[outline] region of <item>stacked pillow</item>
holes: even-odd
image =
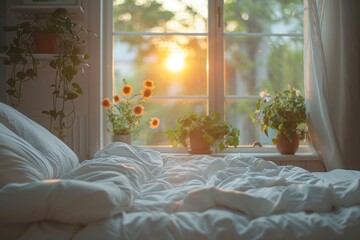
[[[64,143],[46,129],[10,106],[0,102],[0,187],[9,182],[26,182],[38,180],[58,178],[75,168],[79,165],[79,160],[75,153]]]

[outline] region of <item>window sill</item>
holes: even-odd
[[[218,157],[224,157],[227,155],[241,153],[239,154],[249,155],[266,160],[273,161],[279,161],[283,160],[290,161],[305,161],[303,160],[310,161],[321,161],[321,158],[315,153],[297,153],[293,155],[284,155],[277,153],[253,153],[237,152],[232,152],[230,153],[215,153],[211,154],[211,156]],[[185,152],[161,152],[162,155],[165,156],[175,155],[176,156],[191,156],[192,154]]]
[[[266,145],[262,147],[254,147],[246,145],[243,145],[235,148],[231,147],[227,148],[220,152],[214,152],[211,156],[225,156],[229,154],[235,154],[239,153],[244,154],[251,155],[268,160],[279,159],[312,160],[320,160],[320,158],[314,149],[309,146],[305,145],[301,145],[295,155],[283,155],[278,152],[275,146],[271,145]],[[163,154],[178,154],[182,155],[186,154],[191,155],[186,148],[182,147],[176,147],[174,148],[168,145],[160,146],[146,146]]]
[[[261,158],[268,161],[271,161],[280,166],[291,165],[300,167],[305,169],[311,172],[322,172],[327,171],[320,157],[310,146],[300,146],[296,154],[292,155],[285,155],[278,153],[275,146],[255,147],[243,146],[235,148],[228,148],[221,152],[217,152],[210,155],[216,157],[223,157],[230,154],[241,154],[250,155],[256,157]],[[173,148],[170,146],[165,147],[165,146],[160,147],[158,146],[153,146],[149,148],[151,148],[161,152],[162,156],[191,156],[192,154],[188,153],[186,148]]]

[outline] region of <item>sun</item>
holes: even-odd
[[[181,71],[184,67],[185,66],[185,62],[184,61],[185,57],[184,53],[172,53],[168,58],[166,62],[166,65],[169,70],[173,72],[177,72]]]

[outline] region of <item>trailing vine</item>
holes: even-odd
[[[35,78],[37,75],[37,69],[38,59],[35,58],[32,53],[33,49],[33,43],[31,33],[31,26],[29,22],[23,22],[15,26],[3,27],[5,32],[10,32],[14,31],[15,35],[12,42],[7,46],[2,46],[1,49],[4,54],[3,59],[4,57],[3,63],[10,67],[10,73],[9,77],[6,81],[7,88],[6,93],[8,94],[10,102],[12,106],[16,106],[20,105],[22,84],[25,82]]]
[[[83,67],[87,65],[88,54],[83,54],[85,41],[80,38],[81,32],[90,33],[87,29],[76,23],[67,17],[67,10],[58,7],[51,15],[35,15],[33,22],[23,22],[13,26],[2,27],[5,32],[15,31],[15,36],[12,43],[2,47],[4,54],[4,63],[11,66],[11,71],[10,76],[7,80],[7,93],[13,106],[18,106],[21,98],[21,87],[24,82],[37,77],[37,65],[39,61],[34,54],[34,41],[31,33],[38,31],[42,31],[48,33],[56,33],[57,37],[57,51],[49,65],[55,71],[54,82],[50,85],[52,97],[51,105],[48,109],[41,112],[50,118],[50,131],[54,133],[62,140],[65,136],[65,129],[72,126],[76,117],[76,112],[75,101],[83,92],[81,86],[74,81],[74,77],[80,72],[84,71]]]

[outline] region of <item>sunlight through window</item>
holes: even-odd
[[[185,57],[185,54],[183,53],[172,53],[168,58],[166,62],[166,65],[169,70],[173,72],[177,72],[181,71],[184,67],[185,65],[185,60],[184,62]]]

